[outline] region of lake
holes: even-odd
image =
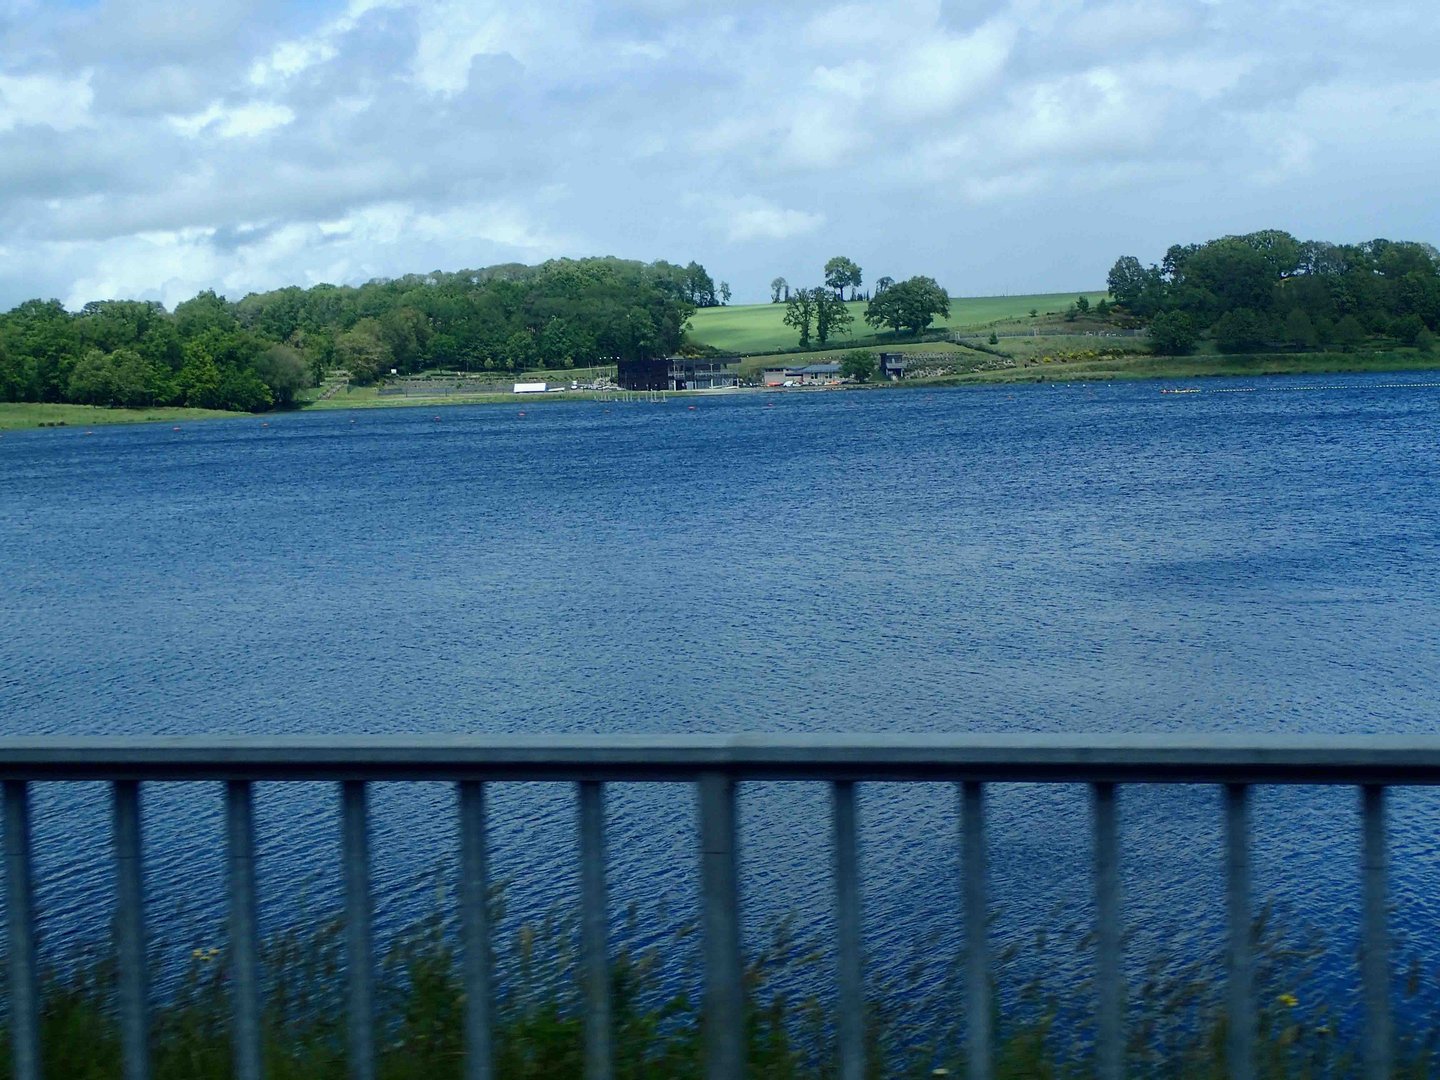
[[[1440,382],[1390,374],[1202,382],[1199,394],[1161,394],[1157,383],[747,395],[642,403],[563,403],[311,413],[209,422],[8,433],[0,441],[0,723],[7,734],[377,734],[599,732],[1186,732],[1397,733],[1434,731],[1440,663]],[[953,949],[959,916],[955,793],[944,786],[861,787],[867,942],[878,963]],[[1139,944],[1190,953],[1218,940],[1222,922],[1219,793],[1206,787],[1122,792],[1126,916]],[[1257,891],[1329,933],[1335,977],[1347,984],[1359,899],[1357,797],[1346,790],[1261,789],[1255,804]],[[992,873],[1002,941],[1085,918],[1090,900],[1088,795],[1080,788],[1009,785],[992,793]],[[750,939],[785,912],[818,935],[830,919],[827,794],[819,785],[746,784],[741,788],[742,869]],[[146,789],[151,933],[170,961],[216,939],[223,877],[219,789],[157,784]],[[697,910],[693,796],[682,787],[621,785],[612,793],[611,880],[617,913],[636,903],[652,938]],[[39,899],[46,948],[104,932],[109,920],[108,801],[97,784],[36,791]],[[263,785],[258,794],[263,919],[268,927],[339,910],[335,794],[324,787]],[[452,793],[442,785],[380,786],[374,797],[377,899],[382,930],[433,909],[456,843]],[[574,902],[575,819],[571,793],[551,784],[498,789],[493,806],[494,874],[509,881],[511,919]],[[1403,790],[1391,809],[1396,927],[1420,937],[1435,924],[1437,796]]]

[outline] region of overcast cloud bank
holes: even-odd
[[[591,253],[702,262],[743,301],[765,300],[771,277],[818,281],[825,257],[847,253],[873,278],[927,273],[962,294],[1094,288],[1120,253],[1156,260],[1168,244],[1275,226],[1308,238],[1437,240],[1440,21],[1428,3],[1382,0],[1366,5],[1218,0],[949,0],[940,3],[691,5],[678,0],[505,4],[471,0],[353,0],[348,4],[215,0],[194,7],[148,0],[79,5],[0,0],[0,306],[52,295],[74,307],[93,299],[141,296],[172,304],[208,287],[235,298],[254,290]]]

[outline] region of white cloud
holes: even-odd
[[[944,35],[923,41],[898,59],[886,90],[890,110],[895,114],[911,118],[935,118],[969,102],[982,90],[994,82],[1005,66],[1015,41],[1016,30],[1009,22],[993,21],[966,35]]]
[[[0,133],[21,125],[43,126],[59,131],[69,131],[86,125],[91,121],[90,109],[93,98],[88,72],[75,76],[48,74],[35,74],[12,76],[0,73]]]
[[[785,208],[758,197],[748,197],[720,200],[716,207],[729,240],[736,243],[754,240],[774,240],[787,239],[815,232],[826,222],[824,213]]]
[[[465,253],[482,252],[490,262],[521,260],[538,261],[564,253],[566,239],[549,233],[520,206],[500,201],[462,205],[428,213],[399,203],[376,204],[334,220],[253,229],[255,240],[227,250],[216,246],[216,230],[199,228],[139,232],[96,245],[65,243],[49,245],[48,256],[65,262],[85,252],[87,265],[64,298],[73,309],[92,299],[134,296],[160,300],[169,307],[209,287],[236,298],[251,291],[291,284],[311,285],[323,282],[353,282],[394,273],[386,258],[394,246],[413,255],[427,245],[440,245],[456,267],[468,263]]]
[[[296,116],[288,106],[269,102],[252,102],[240,106],[228,107],[215,102],[202,112],[186,116],[173,116],[168,118],[171,127],[180,134],[192,138],[211,132],[223,138],[253,137],[291,123]]]
[[[322,37],[312,40],[284,41],[275,46],[268,56],[256,61],[249,70],[248,78],[251,83],[262,88],[276,85],[310,68],[334,58],[338,50],[332,43]]]

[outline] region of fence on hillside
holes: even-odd
[[[253,785],[262,781],[332,781],[340,803],[344,891],[349,1069],[357,1080],[375,1076],[373,936],[368,834],[368,784],[381,781],[449,781],[457,793],[466,1080],[494,1078],[493,1009],[487,905],[486,785],[518,781],[568,781],[576,784],[580,826],[581,950],[587,1080],[612,1077],[604,799],[606,782],[688,781],[698,796],[704,976],[703,1018],[707,1080],[739,1080],[745,1069],[736,786],[746,780],[812,781],[830,785],[834,844],[838,1056],[843,1080],[860,1080],[864,1069],[861,923],[855,785],[863,781],[956,783],[961,812],[962,913],[966,943],[966,1051],[972,1080],[990,1080],[994,1063],[987,930],[986,786],[1006,782],[1088,784],[1093,794],[1097,1073],[1104,1080],[1121,1079],[1125,1044],[1117,787],[1127,784],[1218,784],[1224,789],[1229,1074],[1236,1080],[1253,1079],[1257,1037],[1251,916],[1250,791],[1257,784],[1349,785],[1361,792],[1364,1075],[1369,1080],[1391,1076],[1392,1040],[1386,898],[1385,794],[1388,786],[1440,784],[1440,738],[978,737],[753,735],[674,737],[220,739],[4,738],[0,747],[9,956],[8,1015],[15,1080],[40,1079],[39,1008],[30,814],[32,784],[105,780],[112,788],[118,1000],[125,1080],[150,1077],[140,785],[154,781],[224,782],[235,1075],[241,1080],[261,1078],[261,1010]]]

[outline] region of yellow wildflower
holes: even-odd
[[[1281,1004],[1289,1008],[1292,1008],[1298,1005],[1298,1000],[1293,994],[1287,993],[1282,993],[1278,999]]]

